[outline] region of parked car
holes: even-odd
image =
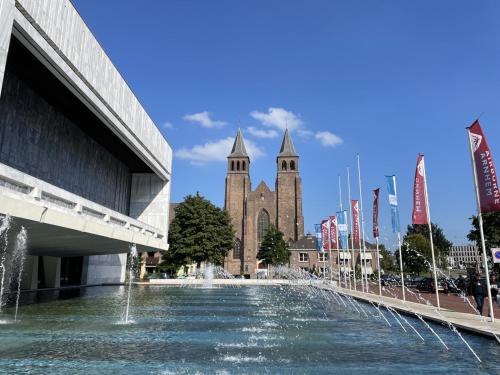
[[[418,283],[417,288],[420,292],[428,292],[435,293],[435,285],[434,278],[430,277],[427,277]],[[445,279],[442,279],[438,280],[438,291],[440,292],[445,291],[445,287],[446,281]]]

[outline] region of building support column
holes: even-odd
[[[61,262],[61,258],[57,257],[44,256],[43,261],[44,268],[45,288],[60,288],[60,280]]]

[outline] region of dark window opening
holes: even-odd
[[[290,161],[290,170],[295,170],[295,161],[291,160],[293,161]]]
[[[242,244],[240,239],[236,238],[234,246],[233,255],[233,259],[240,259],[241,257],[241,250]]]
[[[282,161],[282,165],[281,169],[285,171],[287,170],[287,165],[286,161]]]
[[[260,244],[265,236],[266,233],[269,227],[270,221],[269,215],[266,210],[263,209],[259,214],[258,219],[258,233],[257,231],[258,239],[257,237],[259,244]]]
[[[240,161],[237,161],[237,171],[240,171]]]

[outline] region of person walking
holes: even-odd
[[[481,282],[480,275],[476,274],[473,282],[472,291],[475,301],[476,301],[477,309],[480,315],[482,315],[484,302],[484,299],[487,294],[486,286]]]
[[[498,293],[499,289],[498,282],[495,275],[491,275],[490,279],[491,293],[492,301],[496,302],[498,306],[499,304],[500,306],[500,301]]]

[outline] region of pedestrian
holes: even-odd
[[[499,287],[497,279],[495,275],[492,275],[490,279],[491,294],[492,300],[493,301],[495,301],[500,307],[500,296],[498,292],[499,291]]]
[[[480,315],[482,315],[484,302],[484,299],[487,294],[486,288],[484,284],[484,283],[481,282],[479,273],[478,275],[477,273],[474,278],[472,289],[472,293],[476,302],[477,308],[478,311]]]

